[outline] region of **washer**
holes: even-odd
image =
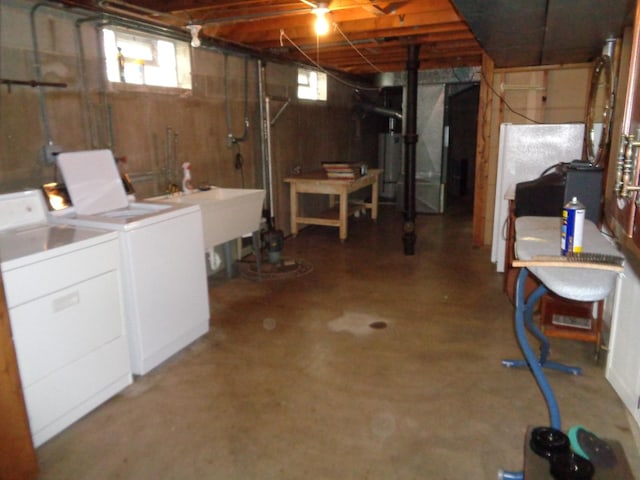
[[[118,236],[115,232],[48,223],[45,203],[39,190],[0,195],[0,264],[19,370],[33,441],[37,447],[130,384],[132,380],[121,292],[120,255]]]
[[[112,154],[108,149],[61,153],[57,160],[73,206],[52,214],[53,221],[88,227],[94,227],[118,232],[121,247],[125,311],[133,374],[142,375],[148,372],[207,332],[209,328],[209,304],[200,207],[196,205],[174,205],[132,201],[126,193]]]

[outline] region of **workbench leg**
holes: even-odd
[[[346,240],[348,232],[347,228],[348,214],[348,194],[346,190],[340,193],[339,202],[339,237],[341,242],[344,242]]]
[[[297,224],[298,210],[298,196],[297,189],[294,183],[290,183],[290,223],[291,235],[296,236],[298,232]]]
[[[379,185],[379,181],[378,183],[379,176],[376,176],[376,181],[372,184],[371,207],[371,216],[373,220],[377,220],[378,213],[379,189],[378,191]]]

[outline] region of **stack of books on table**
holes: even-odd
[[[360,177],[360,169],[361,165],[357,163],[323,162],[322,165],[329,179],[354,179]]]

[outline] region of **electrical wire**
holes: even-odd
[[[337,23],[333,23],[333,25],[334,29],[338,31],[352,48],[360,55],[362,59],[366,61],[369,65],[379,73],[385,73],[375,65],[364,56],[360,51],[349,39],[339,27]]]
[[[507,108],[509,110],[514,114],[526,120],[536,124],[542,124],[545,122],[540,122],[529,117],[513,109],[503,96],[496,91],[493,86],[488,80],[485,75],[481,68],[480,70],[482,79],[489,88],[504,104]]]
[[[567,164],[563,162],[560,162],[550,166],[543,171],[539,176],[540,177],[544,176],[545,175],[550,171],[560,167],[563,165]]]
[[[356,89],[372,91],[379,91],[379,87],[367,87],[350,82],[334,74],[323,67],[318,63],[308,56],[285,32],[283,28],[280,31],[280,42],[282,46],[283,44],[282,39],[285,39],[295,48],[314,66],[320,71],[324,73],[328,76],[341,83],[346,86]]]
[[[456,78],[456,80],[462,83],[475,82],[479,81],[475,77],[475,73],[480,70],[472,67],[450,67],[451,72],[452,76]],[[469,78],[461,78],[455,70],[465,69],[470,72]]]
[[[320,63],[320,35],[318,34],[316,34],[316,65],[319,65]]]
[[[283,28],[280,31],[280,44],[283,45],[282,38],[286,39],[292,45],[310,62],[319,70],[341,83],[352,88],[371,91],[379,91],[378,87],[364,87],[356,85],[341,78],[322,67],[319,63],[319,45],[317,45],[317,49],[318,61],[315,61],[306,54],[286,33]],[[481,68],[480,71],[482,79],[491,90],[505,105],[512,113],[526,120],[536,124],[542,124],[544,123],[533,119],[513,109],[503,96],[498,93],[487,79]],[[340,33],[354,50],[373,68],[380,73],[385,73],[369,61],[345,35],[336,23],[333,23],[334,28]],[[454,76],[460,81],[454,71]]]
[[[249,121],[248,116],[248,58],[244,57],[244,129],[242,135],[238,137],[232,134],[230,103],[229,105],[228,80],[228,54],[225,53],[224,58],[224,81],[225,103],[225,117],[227,129],[227,134],[228,138],[232,144],[245,141],[248,134]]]

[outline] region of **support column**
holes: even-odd
[[[407,84],[405,126],[404,142],[405,146],[404,172],[405,170],[404,207],[403,241],[405,255],[413,255],[415,251],[416,236],[415,231],[415,186],[416,164],[416,144],[418,140],[417,129],[417,92],[420,45],[409,45],[407,63]]]

